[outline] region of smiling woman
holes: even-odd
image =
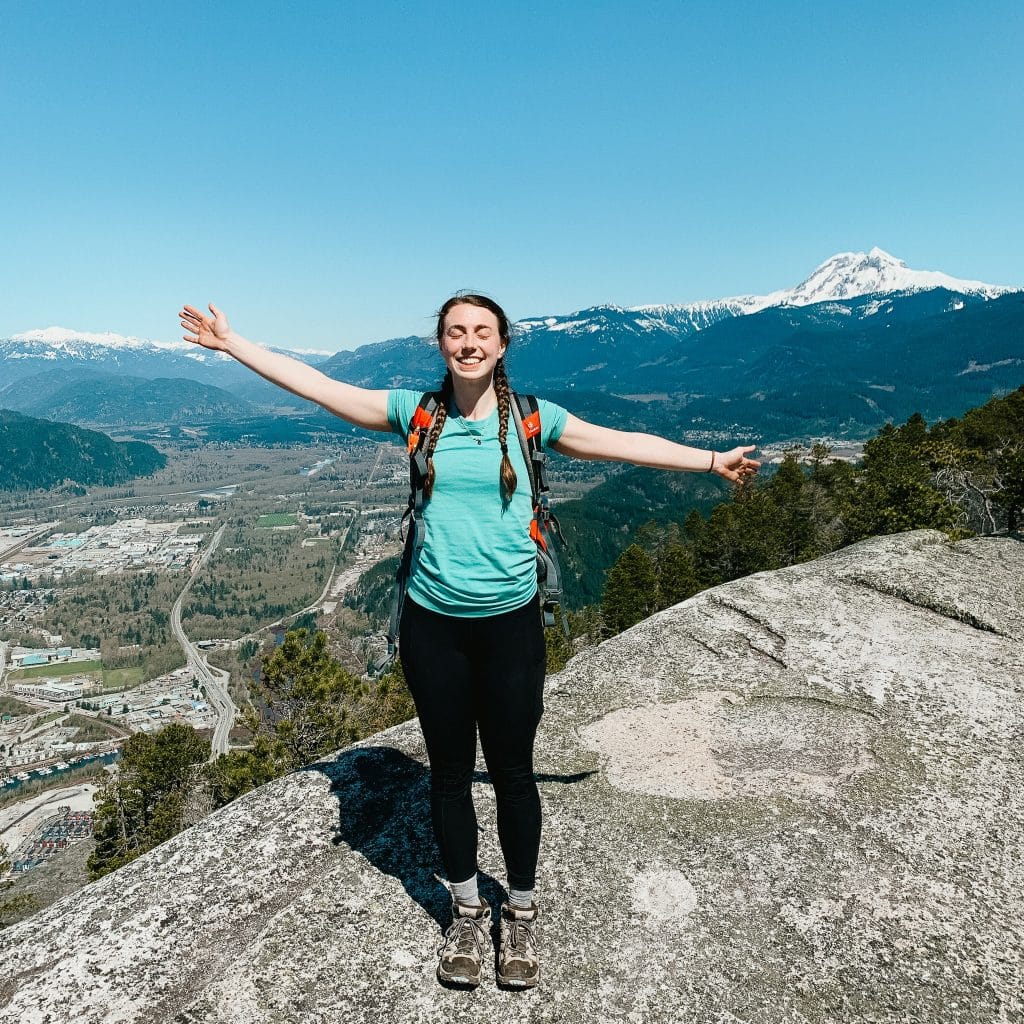
[[[538,984],[536,876],[540,845],[542,808],[533,769],[534,740],[543,712],[545,645],[537,590],[536,547],[530,533],[533,516],[531,488],[518,486],[529,477],[521,446],[507,443],[513,398],[503,360],[512,338],[508,317],[495,301],[479,294],[456,294],[437,313],[436,339],[446,370],[422,455],[426,461],[421,544],[412,559],[399,631],[399,655],[421,724],[430,763],[432,821],[453,902],[452,921],[441,947],[437,973],[441,982],[477,986],[490,940],[491,907],[479,894],[477,880],[477,823],[471,790],[479,738],[496,799],[498,835],[508,877],[508,899],[501,905],[497,981],[518,989]],[[423,395],[406,389],[370,390],[336,381],[307,365],[257,346],[231,331],[226,316],[211,304],[212,318],[187,305],[180,314],[186,340],[226,352],[271,381],[362,427],[422,439],[418,417]],[[713,472],[735,483],[756,472],[760,463],[747,457],[753,445],[721,453],[687,447],[653,435],[613,430],[583,421],[553,403],[538,399],[541,444],[571,457],[624,461],[663,469]]]

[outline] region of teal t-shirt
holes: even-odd
[[[409,580],[408,593],[416,603],[432,611],[459,617],[483,617],[511,611],[528,602],[536,590],[536,547],[528,532],[533,513],[528,473],[514,423],[510,420],[508,431],[508,452],[518,483],[510,504],[503,505],[499,475],[501,455],[498,439],[498,410],[483,420],[466,420],[452,403],[434,453],[435,481],[433,493],[423,510],[424,543]],[[423,394],[403,388],[388,391],[388,418],[393,432],[406,439],[411,418]],[[541,441],[544,447],[559,439],[566,423],[566,409],[540,399]]]

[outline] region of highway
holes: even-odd
[[[229,672],[209,665],[206,658],[186,636],[181,623],[181,611],[183,600],[200,571],[218,547],[226,527],[220,525],[171,609],[171,628],[185,654],[187,664],[205,689],[207,700],[217,713],[217,720],[211,745],[211,761],[228,750],[228,736],[237,710],[228,693]]]

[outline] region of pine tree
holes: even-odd
[[[90,875],[95,879],[127,863],[175,835],[185,826],[182,813],[192,788],[199,784],[202,766],[209,756],[211,745],[190,726],[174,723],[154,734],[136,733],[125,742],[114,774],[98,794],[94,820],[95,849],[87,861]]]
[[[658,584],[657,571],[651,556],[637,544],[632,544],[622,554],[608,572],[602,599],[602,614],[605,636],[612,636],[628,628],[654,612],[658,606]]]

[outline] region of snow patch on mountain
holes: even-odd
[[[839,253],[823,263],[803,282],[791,290],[784,301],[792,305],[805,305],[833,299],[849,298],[877,293],[918,291],[942,287],[954,292],[983,295],[988,298],[994,298],[1012,289],[977,281],[958,279],[937,271],[921,271],[910,269],[905,262],[875,246],[869,253],[857,252]]]
[[[868,252],[845,252],[834,255],[817,267],[808,278],[793,288],[776,291],[762,296],[750,295],[684,304],[662,305],[646,305],[630,307],[629,312],[670,314],[677,317],[688,312],[694,319],[694,326],[700,329],[700,319],[714,313],[737,315],[749,314],[774,306],[802,306],[875,294],[904,293],[940,288],[963,294],[980,295],[990,299],[1017,290],[1007,286],[997,286],[978,281],[959,279],[937,271],[920,271],[909,268],[906,263],[875,246]],[[872,315],[885,307],[879,302],[862,315]]]
[[[114,352],[127,352],[139,354],[169,353],[202,363],[216,361],[231,360],[226,353],[210,350],[184,340],[168,341],[125,336],[111,332],[87,332],[55,326],[48,328],[28,331],[12,335],[4,346],[5,358],[33,358],[56,359],[62,355],[77,358],[97,359]],[[283,349],[271,347],[273,351],[303,357],[310,362],[328,358],[332,353],[316,349]]]
[[[77,331],[57,326],[44,329],[34,330],[12,335],[10,340],[18,342],[31,343],[36,342],[55,349],[78,349],[81,344],[100,346],[111,349],[134,350],[158,349],[167,350],[189,350],[196,346],[184,341],[171,342],[143,339],[131,336],[124,336],[110,332],[97,333]]]

